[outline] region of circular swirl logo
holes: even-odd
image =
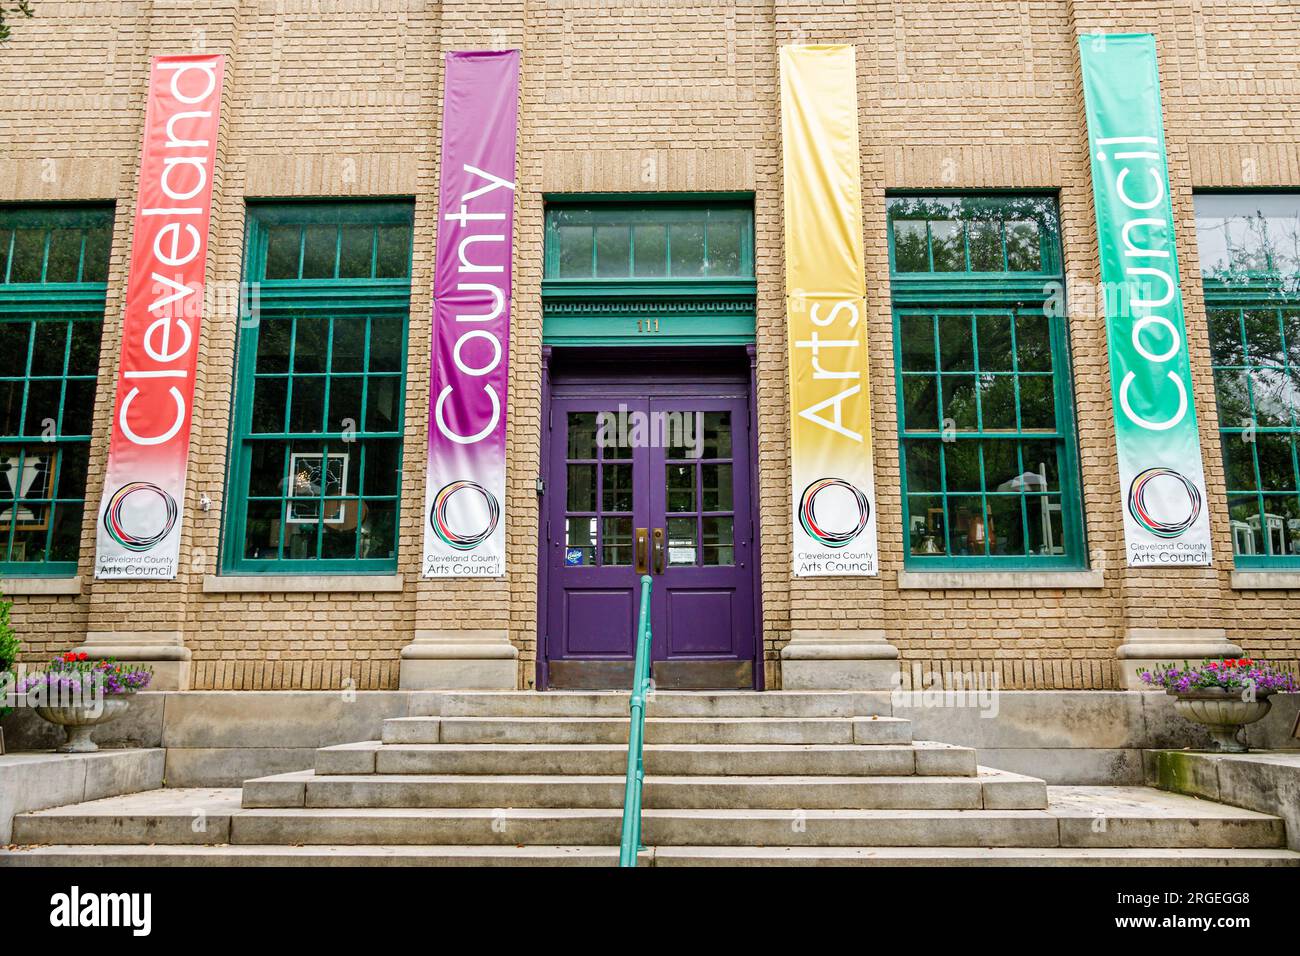
[[[467,480],[456,480],[442,487],[435,496],[430,514],[431,526],[438,538],[450,547],[460,551],[470,551],[490,537],[496,528],[500,517],[500,505],[495,496],[480,484]],[[461,491],[479,495],[485,504],[488,518],[486,526],[476,533],[464,534],[454,531],[448,523],[447,512],[452,498]]]
[[[1198,487],[1181,473],[1167,468],[1157,467],[1144,470],[1135,477],[1130,486],[1128,498],[1128,510],[1135,521],[1151,534],[1164,539],[1176,538],[1186,532],[1198,519],[1202,506],[1202,496]],[[1147,504],[1146,495],[1152,481],[1163,477],[1173,478],[1181,484],[1188,498],[1189,507],[1186,517],[1178,521],[1161,521],[1152,516]]]
[[[870,505],[866,494],[854,485],[842,479],[825,477],[814,481],[804,489],[799,506],[799,519],[802,527],[808,535],[827,547],[838,548],[846,546],[859,536],[866,527],[870,516]],[[843,489],[852,496],[857,508],[857,523],[853,526],[834,531],[823,527],[818,523],[816,513],[816,497],[831,487]]]
[[[174,498],[158,485],[149,482],[135,481],[122,486],[109,498],[103,517],[104,528],[112,539],[127,550],[138,553],[150,550],[167,537],[174,527],[178,514],[178,506]],[[125,504],[132,496],[141,494],[154,495],[161,501],[163,506],[163,519],[160,527],[151,534],[137,534],[126,531],[122,521],[122,511]]]

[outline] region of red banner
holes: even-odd
[[[224,62],[221,54],[154,57],[150,79],[108,464],[97,529],[96,577],[103,579],[172,579],[177,573],[198,341],[204,301],[204,283]]]

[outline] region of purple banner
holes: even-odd
[[[433,315],[431,380],[423,571],[424,577],[498,577],[504,574],[505,538],[505,446],[519,61],[519,50],[453,52],[446,54]]]

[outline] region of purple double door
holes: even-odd
[[[652,575],[652,674],[662,688],[749,688],[755,686],[754,551],[748,398],[743,387],[622,385],[555,387],[550,404],[548,465],[542,528],[546,683],[553,688],[630,687],[641,573]]]

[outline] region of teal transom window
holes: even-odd
[[[232,572],[315,573],[383,573],[395,569],[402,456],[413,206],[409,203],[329,203],[250,204],[244,269],[250,288],[239,339],[223,569]]]
[[[1231,532],[1236,566],[1245,568],[1300,567],[1300,468],[1297,464],[1297,443],[1300,438],[1300,193],[1197,194],[1195,208]]]
[[[981,196],[894,196],[887,199],[907,566],[912,568],[1021,569],[1085,566],[1068,342],[1062,310],[1045,290],[1062,281],[1056,200],[1045,195]]]
[[[113,209],[108,206],[0,206],[0,576],[71,575],[76,573],[85,508],[85,490],[113,224]]]
[[[754,267],[753,205],[751,196],[645,194],[641,195],[547,196],[543,282],[544,342],[550,345],[593,345],[674,344],[729,345],[753,343],[756,290]]]

